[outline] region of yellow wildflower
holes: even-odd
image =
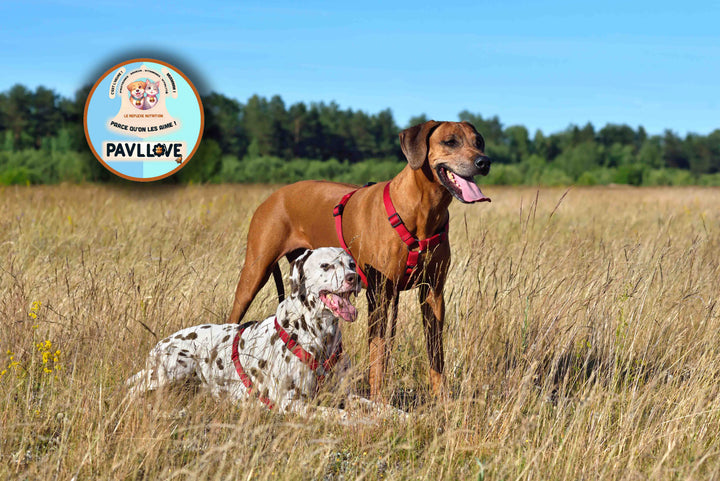
[[[37,314],[40,309],[41,305],[42,305],[40,301],[33,301],[32,305],[29,312],[28,311],[28,316],[32,318],[33,319],[37,319]]]

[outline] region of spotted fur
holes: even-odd
[[[318,379],[315,373],[288,350],[285,344],[280,340],[274,327],[275,316],[291,337],[320,362],[328,358],[340,345],[341,335],[337,316],[320,300],[320,292],[324,290],[332,292],[358,292],[360,288],[359,278],[352,267],[352,259],[339,248],[321,248],[313,251],[307,251],[294,261],[290,279],[292,288],[290,296],[279,305],[275,315],[245,328],[239,343],[239,359],[245,372],[252,378],[253,390],[271,399],[281,411],[303,411],[307,406],[302,402],[315,396]],[[193,380],[208,388],[213,395],[226,394],[237,400],[247,399],[248,392],[238,375],[231,357],[233,339],[239,327],[235,324],[212,325],[206,324],[181,330],[160,341],[150,352],[145,368],[126,381],[131,387],[131,395],[136,396],[141,392],[158,389],[168,384],[181,383]]]

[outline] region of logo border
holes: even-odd
[[[180,171],[192,158],[196,152],[201,142],[203,136],[205,120],[204,109],[200,96],[195,86],[186,75],[175,66],[163,61],[156,59],[143,57],[128,60],[117,64],[105,71],[95,83],[91,89],[88,95],[83,112],[83,126],[86,140],[91,151],[97,160],[111,173],[127,180],[142,182],[150,182],[166,178]],[[89,135],[87,123],[87,115],[90,102],[97,88],[102,81],[106,79],[108,75],[119,68],[135,62],[149,62],[161,64],[171,69],[182,77],[192,89],[200,108],[201,123],[197,140],[193,149],[180,166],[165,174],[149,178],[141,178],[129,176],[119,172],[109,166],[101,157],[96,150]]]

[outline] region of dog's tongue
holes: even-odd
[[[348,322],[354,322],[357,316],[357,309],[346,299],[333,293],[329,293],[321,298],[332,311],[337,316]]]
[[[461,195],[466,202],[489,202],[492,200],[483,194],[475,182],[471,179],[466,179],[458,175],[455,175],[455,182],[461,190]]]

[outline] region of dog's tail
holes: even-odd
[[[147,369],[143,369],[129,378],[125,381],[125,385],[129,388],[128,397],[129,399],[133,399],[137,397],[140,393],[146,391],[149,383],[149,374]]]
[[[284,287],[281,270],[280,271],[279,263],[276,263],[273,268],[272,272],[278,295],[279,303],[283,302],[285,298],[285,292]]]

